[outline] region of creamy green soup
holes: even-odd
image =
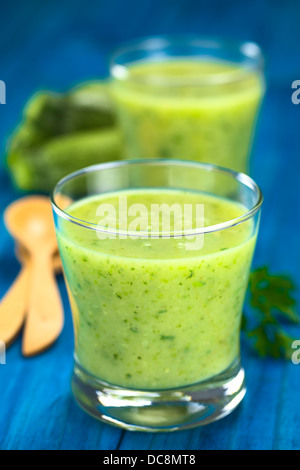
[[[124,135],[126,158],[171,158],[207,162],[248,173],[248,157],[258,109],[264,90],[264,83],[260,74],[225,62],[213,62],[177,60],[164,62],[150,62],[138,63],[129,67],[129,75],[125,80],[113,80],[113,91],[120,122]]]
[[[134,238],[121,239],[118,235],[112,238],[99,239],[95,228],[99,222],[98,207],[104,203],[114,207],[118,217],[120,196],[126,196],[128,207],[141,202],[149,211],[154,204],[170,206],[175,203],[182,207],[186,204],[204,204],[204,226],[210,226],[234,219],[245,213],[244,207],[231,201],[206,194],[179,190],[131,190],[86,198],[71,205],[67,212],[77,219],[77,223],[63,220],[57,235],[72,308],[75,334],[75,355],[82,366],[91,374],[109,383],[140,389],[163,389],[187,385],[210,378],[229,367],[239,354],[239,336],[242,307],[256,238],[251,220],[226,229],[205,234],[202,248],[188,249],[184,238]],[[90,228],[81,226],[83,220],[91,223]],[[174,229],[175,217],[170,216],[170,225]],[[151,229],[150,218],[147,229]],[[133,215],[128,220],[135,220]]]

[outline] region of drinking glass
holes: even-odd
[[[58,243],[73,317],[75,340],[72,388],[75,398],[81,407],[96,418],[129,430],[166,431],[188,428],[208,423],[228,414],[239,404],[245,393],[244,371],[240,359],[240,327],[243,305],[258,229],[262,196],[260,189],[250,176],[210,164],[168,159],[141,159],[100,164],[83,169],[65,177],[56,186],[51,197]],[[159,225],[154,225],[152,208],[161,209]],[[167,228],[161,223],[163,215],[175,222]],[[116,209],[118,200],[118,224],[113,220],[111,208]],[[190,207],[199,210],[199,217],[191,217]],[[129,213],[131,224],[122,224]],[[187,224],[178,224],[187,214]]]
[[[171,158],[192,160],[216,164],[241,172],[249,173],[249,157],[258,113],[265,89],[263,53],[257,43],[233,41],[225,39],[209,39],[196,36],[183,35],[172,37],[154,37],[128,44],[116,51],[111,58],[110,73],[112,80],[112,92],[120,125],[124,139],[124,155],[125,159],[154,158]]]

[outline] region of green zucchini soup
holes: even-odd
[[[115,233],[98,236],[99,207],[113,207],[118,221],[120,217],[120,196],[126,197],[128,208],[141,203],[150,215],[154,204],[162,209],[159,228],[160,231],[165,208],[203,205],[203,224],[204,228],[236,219],[247,212],[246,207],[229,199],[201,192],[178,189],[146,189],[126,189],[82,198],[69,206],[66,212],[73,220],[62,220],[57,231],[58,242],[72,309],[75,335],[75,358],[88,373],[105,382],[123,387],[146,390],[167,389],[184,386],[203,381],[217,375],[228,368],[239,355],[239,335],[242,309],[257,232],[254,222],[250,219],[224,229],[203,234],[203,246],[192,245],[192,240],[187,237],[123,237],[118,233],[119,225],[115,225]],[[145,221],[139,211],[139,223],[137,231],[143,226],[151,230],[151,217]],[[189,221],[192,228],[198,228],[194,209]],[[170,211],[170,231],[175,228],[176,219]],[[128,222],[133,222],[137,215],[128,216]]]
[[[266,86],[264,74],[264,55],[259,45],[253,42],[238,41],[225,38],[207,38],[196,35],[179,35],[175,36],[155,36],[128,43],[118,49],[112,54],[110,63],[111,89],[121,130],[123,134],[124,150],[123,157],[127,159],[154,159],[158,158],[188,160],[210,163],[237,171],[247,173],[249,169],[249,158],[258,114]]]
[[[263,93],[264,87],[261,75],[254,71],[244,71],[241,67],[221,62],[187,61],[172,60],[164,62],[147,62],[130,66],[127,80],[113,80],[113,92],[120,123],[124,136],[126,158],[174,158],[200,161],[212,163],[238,171],[247,172],[248,166],[248,158],[257,114]],[[197,79],[208,80],[205,86],[197,85]],[[232,75],[240,75],[238,81],[228,81]],[[172,84],[172,79],[178,80]]]

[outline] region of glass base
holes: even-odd
[[[106,383],[89,374],[82,366],[75,362],[72,380],[72,390],[77,403],[87,412],[94,417],[107,423],[129,430],[157,432],[181,430],[207,424],[217,420],[231,413],[242,400],[246,392],[244,370],[237,361],[225,371],[210,379],[191,386],[164,390],[150,391],[123,388]]]

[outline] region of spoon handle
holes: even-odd
[[[22,351],[25,356],[33,355],[42,351],[51,345],[58,337],[62,329],[64,321],[63,308],[59,291],[54,274],[52,257],[44,253],[40,253],[32,258],[32,264],[31,277],[28,307],[23,336],[22,347]]]
[[[1,301],[0,306],[0,340],[4,341],[7,348],[10,345],[16,337],[21,328],[25,318],[28,298],[28,288],[31,266],[30,260],[23,264],[17,277]]]

